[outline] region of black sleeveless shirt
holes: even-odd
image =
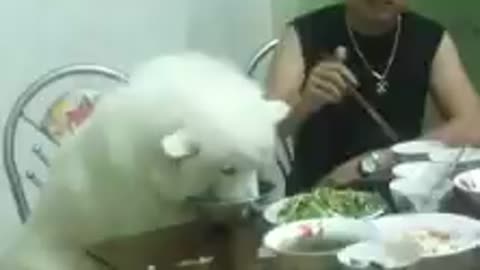
[[[427,91],[429,87],[431,65],[444,33],[444,28],[435,22],[411,12],[403,13],[402,24],[397,53],[387,78],[389,83],[388,92],[382,95],[376,93],[376,79],[355,51],[347,31],[344,5],[334,5],[295,19],[292,24],[300,40],[307,76],[312,68],[326,52],[332,54],[338,46],[346,46],[348,53],[347,66],[355,75],[360,83],[359,90],[370,103],[382,114],[403,140],[415,138],[420,134],[423,117]],[[351,158],[369,150],[385,147],[392,143],[364,110],[353,98],[348,97],[339,104],[328,105],[315,112],[301,125],[296,137],[295,148],[295,158],[292,176],[287,183],[287,193],[291,194],[310,187],[330,170]],[[390,56],[397,28],[380,36],[367,36],[353,33],[362,51],[369,63],[376,71],[383,72]]]

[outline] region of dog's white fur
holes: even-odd
[[[161,57],[141,66],[133,75],[129,85],[105,95],[99,102],[93,115],[79,130],[77,134],[64,142],[51,168],[50,180],[42,192],[41,198],[22,234],[10,251],[3,258],[4,270],[57,270],[90,269],[90,265],[79,266],[84,260],[81,248],[115,237],[131,235],[189,221],[195,218],[195,213],[183,203],[187,197],[203,193],[219,184],[237,186],[240,181],[249,181],[263,162],[273,157],[275,124],[287,115],[288,108],[281,102],[264,100],[259,86],[246,78],[232,66],[200,54],[188,53]],[[239,193],[223,194],[229,188],[216,188],[218,197],[231,197]],[[224,167],[234,167],[237,171],[234,175],[224,173]]]

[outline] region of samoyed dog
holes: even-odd
[[[156,58],[139,67],[133,74],[129,84],[106,94],[100,99],[92,115],[73,136],[65,140],[52,163],[49,181],[42,191],[41,197],[21,235],[11,248],[0,261],[1,270],[59,270],[96,269],[82,260],[82,248],[110,239],[137,234],[191,221],[196,218],[196,213],[185,203],[188,197],[204,194],[213,194],[220,199],[236,199],[256,195],[256,173],[265,163],[273,160],[276,124],[288,114],[288,108],[283,102],[264,100],[260,87],[231,65],[198,53],[185,53]]]

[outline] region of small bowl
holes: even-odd
[[[444,144],[438,141],[430,140],[413,140],[415,141],[410,141],[399,143],[391,147],[391,151],[396,154],[397,160],[401,161],[422,160],[428,160],[429,153],[446,147]]]
[[[429,158],[431,161],[438,162],[452,162],[457,156],[461,148],[446,148],[444,149],[438,149],[429,153]],[[465,151],[460,159],[460,162],[464,163],[465,162],[475,162],[480,161],[480,149],[478,148],[466,148]]]
[[[232,223],[249,221],[258,212],[262,212],[259,209],[270,197],[275,191],[276,187],[273,183],[265,181],[259,181],[259,190],[260,194],[258,197],[235,201],[220,201],[218,200],[200,197],[193,197],[189,198],[189,203],[195,207],[202,218],[204,218],[215,223]]]
[[[395,153],[404,155],[427,154],[434,150],[447,147],[442,143],[438,141],[432,140],[413,140],[415,141],[410,141],[399,143],[391,147],[391,150]]]
[[[480,169],[474,169],[467,171],[463,172],[454,177],[453,181],[456,189],[465,197],[476,205],[480,206]]]
[[[404,178],[417,179],[420,177],[428,177],[431,175],[444,172],[445,168],[447,167],[448,163],[439,163],[428,161],[417,161],[413,162],[409,162],[401,163],[392,168],[392,174],[398,178]]]
[[[407,178],[395,178],[390,182],[389,186],[390,192],[392,196],[395,207],[399,212],[410,212],[414,210],[414,207],[411,201],[407,198],[406,193],[410,196],[415,196],[415,194],[409,194],[411,190],[410,185],[411,187],[412,181]]]
[[[325,219],[318,219],[304,220],[285,224],[277,227],[266,234],[263,242],[265,247],[275,253],[276,256],[273,261],[274,269],[283,270],[297,269],[300,270],[321,270],[338,269],[340,265],[337,259],[337,253],[349,245],[375,238],[377,234],[376,229],[372,223],[358,220],[342,218],[327,218]]]

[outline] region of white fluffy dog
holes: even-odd
[[[58,270],[89,269],[86,265],[80,266],[81,248],[109,239],[136,234],[172,225],[185,223],[195,218],[195,213],[184,205],[187,197],[204,193],[211,190],[219,197],[225,199],[255,195],[255,189],[250,189],[255,173],[263,163],[274,156],[275,124],[286,116],[288,109],[286,105],[278,101],[267,101],[263,99],[260,87],[231,66],[199,54],[187,53],[161,57],[144,65],[134,73],[129,85],[105,95],[99,102],[91,118],[78,130],[77,134],[65,141],[52,165],[49,182],[42,191],[42,196],[20,238],[2,260],[2,270]]]

